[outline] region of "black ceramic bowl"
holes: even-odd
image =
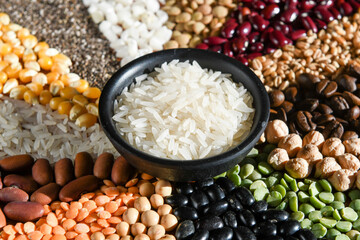
[[[108,137],[114,146],[127,160],[132,165],[138,169],[151,175],[165,179],[176,181],[185,181],[198,180],[217,175],[226,171],[241,161],[254,146],[265,129],[269,116],[269,111],[270,107],[268,95],[263,85],[256,75],[247,67],[236,60],[221,54],[209,51],[194,49],[173,49],[161,51],[146,55],[135,60],[124,66],[114,74],[104,87],[100,98],[99,109],[100,124]],[[256,110],[254,116],[252,129],[246,139],[238,145],[224,153],[214,156],[197,160],[173,160],[156,157],[136,149],[123,139],[119,133],[112,118],[114,114],[114,101],[121,93],[124,88],[132,83],[136,77],[142,74],[153,72],[154,67],[158,67],[165,62],[169,62],[175,59],[182,61],[190,60],[191,61],[196,60],[202,68],[207,68],[231,74],[233,81],[242,83],[253,96],[253,106]]]

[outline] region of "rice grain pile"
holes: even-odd
[[[253,99],[251,95],[242,84],[235,84],[230,78],[230,74],[224,74],[218,71],[203,69],[195,60],[194,63],[174,61],[164,64],[151,73],[138,76],[130,89],[126,88],[114,103],[114,114],[113,118],[120,133],[130,144],[143,151],[155,156],[172,159],[188,160],[209,157],[225,151],[241,142],[250,131],[255,110],[252,106]]]
[[[15,100],[1,96],[0,103],[0,157],[11,155],[30,153],[34,158],[48,158],[51,163],[65,157],[73,158],[77,152],[86,151],[94,155],[98,155],[106,151],[115,155],[119,155],[114,148],[101,129],[98,123],[88,129],[79,127],[69,120],[67,115],[61,115],[53,111],[49,108],[38,104],[32,106],[21,100]]]

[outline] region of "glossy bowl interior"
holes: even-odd
[[[99,107],[99,113],[100,123],[105,133],[115,147],[127,160],[132,165],[141,171],[145,172],[154,176],[174,181],[185,181],[198,180],[217,175],[226,171],[241,161],[254,146],[265,129],[269,116],[270,105],[267,93],[263,85],[256,75],[247,67],[236,60],[221,54],[209,51],[196,49],[174,49],[170,50],[159,51],[139,58],[131,62],[120,69],[114,74],[104,87],[100,98]],[[196,60],[201,67],[232,74],[233,81],[242,83],[253,96],[253,106],[256,110],[254,116],[252,129],[246,139],[238,145],[223,153],[215,156],[197,160],[175,160],[160,158],[151,155],[136,149],[123,139],[119,133],[112,118],[114,114],[114,101],[121,93],[124,88],[134,82],[135,77],[145,73],[153,72],[154,67],[159,67],[162,63],[171,61],[178,58],[181,61],[191,60],[190,61]]]

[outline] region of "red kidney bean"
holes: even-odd
[[[223,53],[228,56],[231,57],[235,56],[234,55],[232,49],[232,43],[230,42],[226,42],[223,46]]]
[[[63,158],[55,163],[54,168],[55,178],[55,182],[61,186],[63,186],[69,182],[74,179],[74,168],[71,159],[67,158]]]
[[[211,51],[217,52],[220,53],[222,52],[222,48],[221,45],[212,45],[214,46],[210,46],[209,49]]]
[[[201,43],[197,45],[196,48],[199,49],[207,50],[209,47],[208,45],[204,43]]]
[[[6,224],[6,218],[1,208],[0,209],[0,229],[2,229],[5,225],[6,227],[7,222]]]
[[[241,36],[241,37],[234,39],[234,41],[232,43],[232,49],[237,53],[241,53],[245,52],[249,44],[249,40],[244,36]]]
[[[296,8],[298,7],[298,0],[286,0],[285,3],[285,9]]]
[[[275,30],[273,32],[269,34],[269,39],[273,45],[279,48],[290,43],[290,40],[284,36],[284,35],[281,31]]]
[[[330,7],[332,8],[329,8],[329,11],[333,14],[334,18],[340,20],[342,17],[341,13],[334,7]]]
[[[244,22],[247,15],[251,14],[251,10],[249,8],[245,7],[239,7],[239,11],[237,15],[233,16],[238,19],[240,24]]]
[[[293,29],[291,29],[292,27],[286,24],[281,21],[274,21],[272,25],[273,26],[275,30],[277,30],[281,31],[284,35],[288,35],[291,31]]]
[[[314,19],[315,22],[318,29],[327,29],[327,24],[323,21],[319,19]]]
[[[343,2],[340,7],[340,11],[343,15],[348,16],[352,13],[353,9],[351,5],[347,2]]]
[[[53,170],[48,160],[46,159],[37,159],[32,168],[32,176],[35,181],[40,185],[45,185],[53,181]]]
[[[72,181],[68,183],[60,190],[59,194],[59,198],[61,201],[68,202],[79,199],[81,194],[87,192],[95,191],[98,187],[100,182],[99,179],[92,175],[87,175],[89,176],[83,176]]]
[[[316,25],[312,19],[310,18],[312,17],[307,16],[305,17],[300,17],[300,20],[302,24],[306,30],[311,30],[315,33],[319,32],[318,31],[318,29]]]
[[[0,168],[5,171],[12,172],[20,172],[28,169],[33,165],[34,161],[34,160],[31,156],[27,154],[22,154],[24,155],[18,155],[7,157],[1,160],[0,161]]]
[[[265,50],[265,54],[269,54],[273,53],[276,49],[277,48],[267,47]]]
[[[251,60],[257,57],[262,56],[262,54],[261,53],[257,53],[253,52],[255,53],[251,53],[247,55],[247,57],[250,61]]]
[[[89,153],[85,152],[80,152],[76,154],[74,162],[74,173],[76,178],[83,177],[81,176],[91,175],[93,172],[93,168],[94,162],[92,157]]]
[[[14,186],[19,188],[23,190],[28,193],[31,193],[35,191],[38,187],[37,183],[31,178],[33,177],[27,177],[19,175],[13,174],[8,174],[4,179],[4,185],[8,187],[10,187]]]
[[[359,9],[360,7],[360,3],[359,3],[355,0],[349,0],[348,2],[350,3],[354,10],[355,9]]]
[[[306,31],[304,30],[298,30],[291,32],[290,36],[293,41],[295,41],[300,38],[305,37],[306,37]]]
[[[240,25],[238,26],[236,30],[236,34],[239,36],[248,36],[250,33],[252,28],[250,22],[246,21],[244,22]]]
[[[50,203],[58,198],[58,195],[61,187],[58,184],[54,183],[50,183],[46,185],[45,185],[38,189],[33,193],[32,194],[30,198],[30,201],[35,202],[37,202],[43,205],[50,204]]]
[[[243,64],[247,66],[248,66],[248,60],[243,56],[238,56],[235,58]]]
[[[258,32],[251,32],[247,37],[249,41],[250,44],[255,43],[255,42],[259,41],[260,37],[260,33]]]
[[[265,31],[262,32],[260,38],[260,42],[261,42],[265,43],[264,42],[269,39],[270,32],[271,34],[274,30],[274,28],[272,27],[267,28]]]
[[[253,52],[259,53],[263,51],[264,47],[264,44],[259,42],[257,42],[250,45],[250,51]]]
[[[0,177],[0,189],[4,188],[3,187],[3,184],[1,176]]]
[[[29,195],[24,191],[18,188],[14,187],[7,187],[0,190],[0,202],[20,202],[24,202],[28,201],[29,197]]]
[[[266,19],[269,19],[275,16],[280,13],[280,7],[276,4],[271,4],[267,6],[261,11],[261,13],[262,17]]]
[[[282,21],[286,23],[290,23],[294,22],[297,17],[298,17],[299,13],[299,11],[295,8],[290,8],[286,10],[281,14],[280,19]]]
[[[317,17],[318,18],[323,21],[327,23],[329,23],[329,22],[334,20],[334,16],[331,13],[326,7],[322,6],[318,6],[314,8],[314,13]]]
[[[216,37],[218,36],[212,36],[214,37],[209,37],[205,39],[204,38],[204,43],[210,45],[210,46],[214,45],[218,45],[224,43],[228,41],[226,38]]]
[[[22,222],[33,221],[38,219],[43,216],[44,212],[44,208],[43,207],[40,203],[32,202],[9,202],[4,208],[4,212],[7,218],[8,218],[12,220]]]
[[[134,169],[126,160],[124,157],[120,156],[115,161],[112,169],[111,176],[112,181],[117,185],[121,185],[126,183],[131,175],[133,173]]]
[[[250,16],[249,19],[252,24],[252,27],[257,31],[263,31],[268,27],[269,23],[269,21],[264,19],[264,18],[257,14],[256,15]]]
[[[221,35],[226,38],[232,38],[234,36],[235,30],[238,27],[238,23],[234,22],[236,23],[230,23],[225,26],[221,31]]]
[[[230,18],[225,22],[224,26],[228,26],[230,24],[237,23],[237,20],[234,18]]]
[[[312,0],[304,0],[306,1],[302,1],[298,4],[300,4],[299,8],[303,10],[308,11],[315,7],[316,6],[316,2]]]
[[[93,172],[94,176],[95,176],[100,179],[109,179],[111,175],[111,171],[114,161],[114,156],[110,153],[105,152],[98,156],[98,157],[95,162]]]
[[[258,11],[263,9],[267,6],[266,5],[263,1],[256,0],[252,2],[252,7],[256,10]]]

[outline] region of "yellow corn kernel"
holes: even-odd
[[[60,90],[60,96],[67,99],[72,99],[74,96],[79,94],[76,90],[75,88],[69,87],[64,87],[64,88]]]
[[[84,106],[88,104],[89,103],[87,98],[82,95],[78,94],[80,95],[76,95],[72,98],[72,102],[73,102],[80,105],[80,106]]]
[[[57,110],[60,103],[64,101],[66,101],[66,99],[61,97],[55,97],[51,99],[49,103],[50,108],[54,110]]]
[[[53,96],[52,95],[50,91],[49,90],[45,90],[41,92],[39,96],[39,102],[43,105],[49,104],[51,99],[52,99]]]
[[[19,85],[19,86],[12,88],[9,95],[10,97],[11,98],[21,100],[24,98],[24,93],[28,90],[29,90],[26,86],[22,85]]]
[[[27,90],[24,94],[23,99],[24,97],[24,101],[30,104],[37,104],[39,103],[38,98],[36,94],[30,90]]]
[[[52,64],[51,71],[54,72],[58,72],[60,74],[66,74],[70,73],[70,70],[68,66],[62,63],[56,62]]]
[[[98,106],[94,103],[90,103],[86,105],[86,110],[90,113],[98,117],[99,113],[98,115]]]
[[[1,84],[5,84],[5,83],[8,78],[6,73],[2,71],[0,71],[0,82]]]
[[[8,62],[4,61],[0,61],[0,71],[2,71],[10,64]]]
[[[47,78],[47,76],[43,73],[38,73],[32,77],[32,82],[42,84],[40,85],[44,86],[48,83]]]
[[[84,92],[89,88],[89,84],[86,80],[82,79],[81,79],[77,81],[75,81],[70,83],[70,86],[75,88],[79,93],[83,93]]]
[[[71,109],[69,114],[69,118],[71,121],[75,121],[78,117],[87,112],[85,107],[75,103]]]
[[[21,40],[25,37],[30,35],[30,31],[26,28],[20,28],[22,29],[18,30],[17,35],[17,37]]]
[[[41,70],[40,67],[40,66],[37,61],[26,61],[28,62],[24,62],[24,67],[30,69],[32,69],[38,72]]]
[[[27,48],[31,49],[35,47],[38,42],[37,38],[33,35],[27,35],[29,36],[25,36],[22,40],[22,43],[25,48]]]
[[[40,50],[46,50],[50,47],[49,46],[46,42],[40,41],[42,42],[38,42],[34,48],[34,50],[37,54]]]
[[[48,48],[42,48],[44,49],[40,49],[40,50],[36,52],[38,56],[38,58],[48,57],[46,54],[46,52]]]
[[[40,83],[33,82],[26,84],[27,87],[33,92],[35,92],[33,93],[37,95],[35,96],[39,96],[42,91],[43,91],[43,87]]]
[[[25,48],[22,46],[17,46],[13,47],[13,50],[12,50],[14,54],[15,54],[20,58],[22,58],[25,51]]]
[[[48,83],[49,84],[59,79],[60,78],[60,74],[56,72],[50,72],[46,74]]]
[[[91,87],[89,88],[84,92],[83,93],[84,96],[91,99],[95,99],[99,98],[101,94],[101,90],[99,88],[95,87]]]
[[[55,96],[59,95],[61,89],[63,89],[65,87],[63,82],[59,80],[56,80],[52,82],[51,83],[49,87],[49,89],[53,96]]]
[[[79,126],[80,127],[84,127],[88,128],[94,125],[97,121],[97,117],[94,115],[90,113],[84,113],[76,119],[75,124]]]
[[[10,63],[11,64],[19,62],[19,58],[16,54],[12,53],[8,53],[10,54],[6,54],[3,58],[3,60]]]
[[[7,54],[11,53],[12,49],[12,48],[11,44],[7,43],[2,43],[0,46],[0,54],[3,56]]]
[[[51,69],[53,65],[53,59],[52,61],[51,57],[48,57],[47,56],[40,58],[38,61],[38,62],[41,68],[47,71],[51,70]]]
[[[35,76],[38,72],[34,70],[30,69],[25,69],[27,68],[23,69],[19,72],[19,77],[20,81],[24,83],[28,83],[32,81],[33,76]]]
[[[61,53],[60,53],[56,54],[56,55],[52,57],[54,62],[57,62],[62,63],[68,66],[71,66],[72,64],[72,62],[70,58],[65,55]]]
[[[10,18],[8,14],[1,12],[0,13],[0,23],[4,25],[8,25],[10,22]]]
[[[59,114],[64,114],[69,115],[70,113],[70,111],[73,105],[70,101],[64,101],[62,102],[61,102],[58,106],[57,110]]]
[[[0,93],[2,93],[3,89],[3,85],[4,84],[0,83]]]
[[[23,62],[32,61],[36,61],[37,59],[37,57],[35,53],[30,49],[25,49],[24,54],[23,52],[23,56],[22,58]]]
[[[6,94],[10,92],[11,90],[19,85],[18,82],[18,80],[14,78],[10,78],[12,79],[8,79],[4,85],[3,88],[3,93]]]
[[[21,64],[19,62],[17,63],[12,64],[8,66],[7,66],[4,70],[8,77],[9,78],[17,78],[19,77],[19,73],[22,68]]]

